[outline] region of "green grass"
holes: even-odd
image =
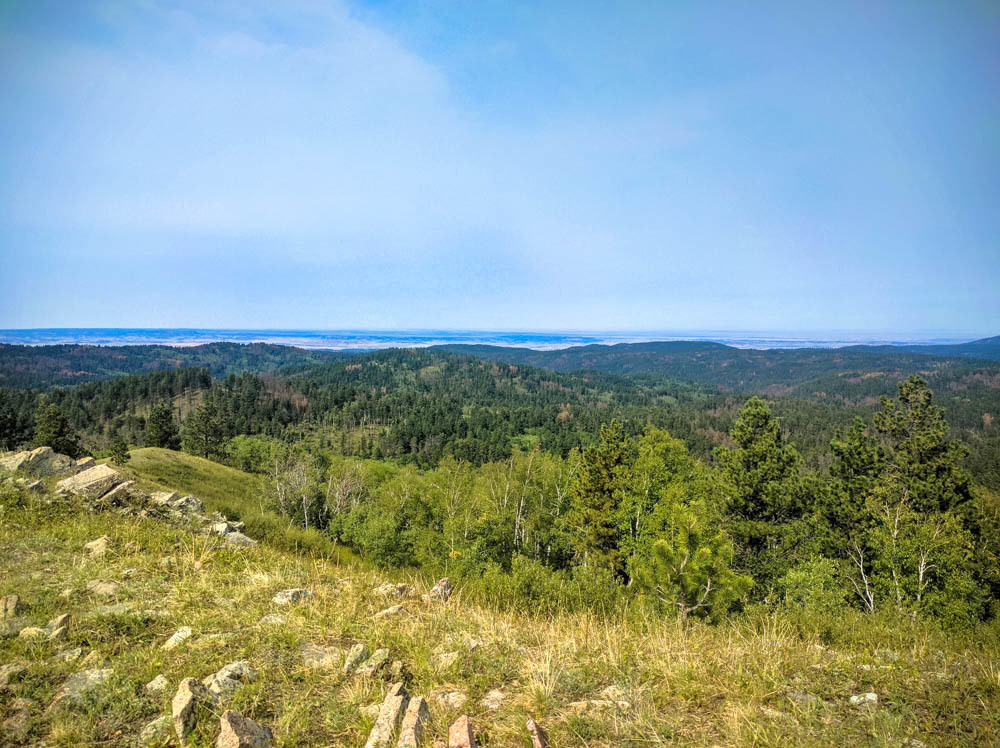
[[[717,627],[696,622],[686,626],[633,611],[609,619],[586,612],[548,616],[496,611],[463,599],[461,588],[446,605],[408,601],[410,615],[376,621],[374,614],[391,603],[372,591],[387,579],[362,565],[298,553],[267,543],[248,549],[232,549],[161,521],[92,512],[74,500],[47,501],[0,489],[0,595],[17,592],[27,604],[26,624],[40,625],[64,611],[72,614],[69,640],[60,644],[0,638],[0,663],[25,662],[28,671],[0,693],[0,724],[15,717],[15,706],[28,704],[23,727],[0,730],[3,745],[130,745],[145,723],[168,712],[173,691],[182,677],[205,677],[233,659],[250,659],[260,675],[255,683],[241,687],[230,706],[273,728],[278,746],[353,746],[363,744],[372,720],[361,709],[382,699],[387,683],[304,667],[297,649],[307,642],[347,649],[356,642],[389,647],[412,673],[411,693],[427,695],[440,690],[464,690],[481,746],[528,746],[524,722],[531,715],[548,731],[552,746],[639,746],[670,742],[698,745],[915,745],[986,745],[1000,742],[1000,649],[996,629],[951,635],[930,626],[869,617],[849,611],[824,622],[762,612],[731,618]],[[201,474],[197,459],[184,458],[170,470],[194,472],[183,487],[210,501],[236,500],[241,477],[217,466]],[[46,709],[68,674],[89,667],[112,667],[114,676],[80,706]],[[316,598],[289,609],[270,602],[276,591],[291,587],[311,587]],[[431,738],[445,739],[450,721],[460,713],[431,701]],[[581,709],[572,703],[599,698],[610,685],[621,689],[623,707]],[[218,729],[218,714],[206,714],[190,743],[197,748],[211,745]],[[97,600],[84,590],[94,578],[121,582],[121,592],[112,600]],[[83,544],[103,534],[112,538],[111,551],[99,559],[85,557]],[[179,648],[165,652],[160,645],[181,625],[193,626],[195,636]],[[160,697],[147,696],[142,686],[161,672],[170,680],[171,691]],[[870,690],[879,695],[877,708],[852,707],[849,696]],[[497,687],[507,694],[495,713],[479,703],[485,693]],[[87,660],[69,663],[53,658],[60,649],[83,647]],[[94,616],[105,602],[127,603],[131,611]],[[170,461],[153,453],[134,467],[137,473]],[[459,651],[456,662],[442,665],[440,654]],[[261,619],[276,612],[285,622],[268,623]]]

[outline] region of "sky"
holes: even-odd
[[[0,1],[0,327],[168,327],[555,330],[799,330],[960,331],[980,336],[1000,334],[1000,3],[984,1],[603,2],[250,0]]]

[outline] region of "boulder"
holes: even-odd
[[[44,446],[28,451],[19,452],[0,459],[0,468],[14,472],[18,471],[41,477],[45,477],[68,472],[75,472],[75,464],[73,458],[54,452],[49,446]]]
[[[293,588],[278,592],[272,599],[274,603],[281,605],[295,604],[307,599],[314,597],[314,593],[311,590],[299,588]]]
[[[84,544],[84,549],[87,554],[92,557],[98,557],[104,555],[107,551],[112,540],[106,535]]]
[[[97,464],[95,460],[92,456],[86,456],[76,460],[74,464],[75,468],[79,472],[93,467]]]
[[[22,613],[22,606],[18,594],[9,594],[0,598],[0,620],[8,620],[16,618],[21,611]]]
[[[185,496],[170,502],[170,506],[174,509],[181,512],[185,513],[204,512],[204,505],[202,501],[193,496]]]
[[[433,600],[447,601],[451,596],[453,589],[450,579],[446,577],[438,581],[430,591],[428,597]]]
[[[228,533],[223,536],[225,541],[228,545],[237,546],[248,547],[257,545],[259,542],[238,531],[234,531]]]
[[[362,643],[358,643],[351,648],[346,656],[342,671],[344,675],[348,675],[364,661],[368,659],[369,655],[369,651],[366,645]]]
[[[547,736],[542,729],[534,719],[529,718],[526,723],[526,728],[528,729],[532,742],[532,748],[548,748]]]
[[[212,696],[215,703],[227,701],[241,684],[253,682],[256,678],[256,671],[248,661],[236,661],[226,665],[214,674],[206,678],[201,682]]]
[[[468,715],[462,715],[451,724],[449,731],[448,748],[476,748],[477,745],[475,739],[471,720]]]
[[[430,722],[430,713],[425,699],[419,696],[409,700],[401,723],[397,748],[418,748],[423,740],[425,726]]]
[[[145,725],[140,733],[138,740],[140,746],[162,746],[169,740],[172,730],[171,717],[166,714],[153,720]]]
[[[70,493],[96,499],[99,498],[124,481],[120,473],[108,466],[102,464],[88,469],[68,478],[64,479],[57,484],[58,488],[62,489]]]
[[[300,654],[306,667],[315,668],[335,668],[340,666],[341,662],[341,652],[338,648],[306,643],[300,649]]]
[[[391,659],[390,650],[386,648],[377,649],[367,660],[357,667],[357,673],[362,676],[368,677],[372,677],[378,674],[386,668],[389,664]]]
[[[173,649],[192,636],[194,630],[189,626],[182,626],[162,645],[162,649],[167,650]]]
[[[172,718],[174,729],[182,746],[187,736],[195,726],[196,716],[196,707],[200,704],[210,705],[213,701],[212,696],[199,680],[193,678],[185,678],[180,683],[177,691],[172,701]]]
[[[158,675],[144,686],[144,690],[151,695],[158,696],[166,692],[169,687],[169,682],[165,676],[162,673]]]
[[[220,732],[215,744],[215,748],[269,748],[273,739],[272,733],[269,728],[254,721],[233,710],[225,710],[220,719]]]
[[[397,684],[389,692],[384,700],[364,748],[385,748],[391,744],[394,732],[399,725],[408,702],[408,698],[401,684]]]
[[[143,495],[135,487],[135,481],[126,480],[109,491],[102,497],[102,501],[116,503],[125,502],[137,496]]]
[[[52,703],[53,706],[63,702],[77,702],[107,681],[113,673],[113,669],[89,669],[72,674],[56,694]]]
[[[150,495],[150,499],[156,506],[166,506],[179,498],[179,495],[174,492],[166,491],[162,491],[156,492]]]

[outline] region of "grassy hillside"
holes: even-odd
[[[45,389],[54,386],[64,386],[165,369],[192,368],[207,368],[214,377],[223,377],[231,373],[275,371],[286,367],[328,362],[344,358],[350,354],[327,351],[308,350],[287,346],[268,344],[209,343],[204,345],[175,347],[156,345],[103,346],[79,345],[25,346],[0,343],[0,387]]]
[[[470,713],[481,746],[529,746],[524,721],[531,715],[548,731],[552,746],[634,746],[668,742],[702,745],[876,744],[881,745],[991,744],[1000,740],[1000,652],[995,631],[947,636],[934,629],[848,614],[833,621],[803,621],[784,614],[747,614],[716,626],[651,618],[627,609],[607,618],[588,614],[537,616],[528,611],[502,613],[464,599],[461,588],[446,604],[410,600],[403,615],[376,619],[374,614],[394,603],[373,590],[387,579],[357,565],[302,556],[265,543],[250,549],[232,549],[157,520],[126,519],[112,512],[94,513],[72,500],[50,502],[4,490],[0,495],[0,595],[19,594],[26,605],[25,623],[39,625],[64,612],[72,616],[66,640],[0,638],[0,662],[24,665],[0,694],[4,745],[131,745],[145,723],[170,712],[170,700],[182,677],[205,677],[233,660],[250,660],[259,677],[238,689],[228,706],[273,728],[278,746],[362,744],[374,720],[364,707],[381,702],[389,684],[378,678],[341,675],[339,659],[355,643],[389,648],[410,672],[409,693],[425,695],[459,692],[468,697],[460,709],[431,697],[430,739],[446,739],[448,724],[462,712]],[[207,472],[201,462],[179,463],[153,451],[138,455],[137,472],[160,480],[175,475],[185,490],[200,488],[207,501],[238,501],[244,478],[221,467]],[[110,678],[78,704],[47,709],[58,688],[73,673],[89,668],[111,668]],[[218,714],[205,710],[189,744],[209,747],[217,734]],[[331,647],[334,667],[307,668],[301,655],[304,644]],[[274,593],[293,586],[312,589],[315,598],[290,608],[272,603]],[[91,580],[110,580],[122,585],[112,597],[99,597],[85,590]],[[104,534],[112,540],[105,556],[88,558],[82,545]],[[175,650],[161,647],[180,626],[191,626],[194,635]],[[160,673],[170,682],[167,691],[153,696],[143,686]],[[851,695],[875,692],[878,705],[854,706]],[[481,701],[493,689],[504,694],[494,710]],[[429,580],[409,579],[423,592]],[[61,658],[78,647],[78,660]]]

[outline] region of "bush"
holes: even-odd
[[[779,582],[778,587],[783,593],[783,604],[788,609],[819,616],[829,616],[843,609],[846,605],[847,585],[837,565],[833,560],[820,556],[816,556],[795,566],[787,572]]]

